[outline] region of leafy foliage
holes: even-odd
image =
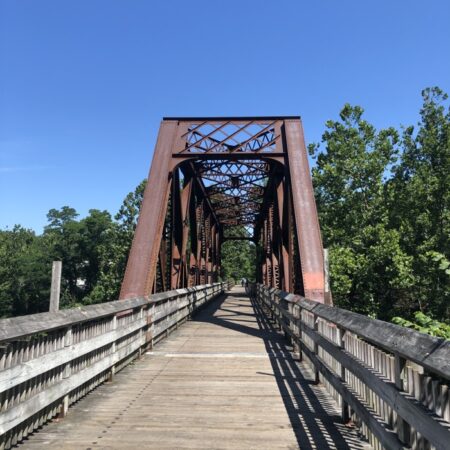
[[[333,297],[336,304],[370,316],[388,320],[398,315],[413,319],[415,311],[426,312],[435,317],[450,319],[449,295],[450,183],[450,109],[443,106],[448,97],[437,87],[423,90],[423,105],[417,131],[412,127],[406,127],[401,134],[393,128],[378,130],[363,119],[363,109],[357,106],[345,105],[338,121],[327,121],[321,144],[310,145],[309,149],[316,162],[313,172],[313,180],[325,246],[330,248],[330,266]]]
[[[429,88],[422,91],[423,103],[420,122],[416,128],[411,126],[404,129],[402,139],[403,149],[401,162],[394,168],[392,180],[387,184],[389,196],[391,226],[400,231],[402,248],[412,257],[413,270],[415,281],[412,287],[411,295],[415,302],[414,307],[438,317],[450,318],[450,277],[446,263],[450,256],[450,112],[447,95],[438,88]]]
[[[84,297],[93,290],[97,283],[101,273],[102,256],[101,248],[108,243],[109,230],[114,226],[110,214],[106,211],[101,211],[94,209],[90,210],[88,216],[80,221],[76,220],[78,215],[74,209],[65,206],[59,210],[53,209],[47,214],[49,225],[45,228],[43,238],[49,240],[50,244],[48,250],[51,260],[63,260],[61,306],[71,306],[83,302]]]
[[[49,240],[45,238],[39,239],[34,232],[17,225],[12,230],[0,231],[0,317],[20,315],[29,311],[36,312],[48,310],[48,303],[50,287],[49,282],[51,267],[51,259],[48,254]],[[46,302],[41,301],[46,298]]]
[[[71,307],[83,304],[100,302],[118,298],[119,292],[134,231],[145,184],[143,181],[133,193],[128,194],[114,220],[108,212],[92,209],[87,217],[79,220],[77,212],[66,205],[59,209],[51,209],[47,215],[48,223],[42,235],[38,236],[32,231],[16,225],[12,230],[0,230],[0,317],[6,317],[47,311],[49,303],[52,260],[63,260],[61,287],[61,307]]]
[[[341,112],[339,121],[328,121],[322,140],[324,150],[318,145],[310,145],[310,153],[317,158],[317,164],[313,171],[313,180],[325,245],[330,249],[330,264],[333,298],[338,305],[375,317],[386,318],[401,300],[411,285],[411,260],[400,246],[400,237],[398,231],[389,227],[384,182],[386,170],[395,162],[398,154],[398,133],[392,128],[378,131],[363,118],[363,108],[345,105]]]
[[[450,340],[450,325],[434,320],[430,317],[419,311],[414,314],[414,320],[412,321],[405,319],[401,317],[394,317],[392,320],[393,323],[406,327],[411,328],[420,332],[428,334],[436,337],[440,337],[445,339]]]
[[[129,250],[130,250],[144,192],[147,180],[143,180],[136,188],[134,192],[130,192],[126,197],[123,203],[115,217],[115,221],[107,231],[104,242],[100,245],[98,250],[100,255],[99,279],[93,290],[84,300],[88,303],[97,303],[106,301],[109,299],[117,299],[119,296],[121,284],[125,271]]]
[[[256,246],[251,242],[247,240],[230,240],[223,242],[221,250],[221,276],[223,280],[230,279],[237,281],[238,282],[243,278],[250,280],[255,280],[256,274]],[[236,228],[232,231],[235,236],[246,236],[247,234],[245,227]]]

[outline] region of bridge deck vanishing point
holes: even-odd
[[[371,448],[358,438],[355,431],[343,425],[336,404],[322,386],[313,384],[308,366],[293,360],[288,346],[282,335],[273,328],[256,304],[252,303],[242,288],[235,287],[229,294],[213,301],[165,340],[158,344],[141,359],[118,373],[112,383],[105,383],[73,406],[65,419],[54,421],[33,434],[20,445],[20,449],[55,448],[61,449],[198,448],[212,449],[223,448],[241,449],[246,448],[335,449],[339,450]]]

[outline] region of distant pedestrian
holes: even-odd
[[[246,278],[243,277],[241,280],[241,285],[242,287],[246,286],[247,281]]]

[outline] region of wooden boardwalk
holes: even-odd
[[[356,436],[355,432],[341,424],[336,404],[322,387],[311,384],[312,375],[306,366],[293,361],[285,342],[240,288],[234,288],[230,294],[213,302],[141,359],[117,374],[114,382],[102,385],[71,408],[65,419],[48,424],[21,444],[20,449],[164,449],[278,449],[366,449],[370,447]]]

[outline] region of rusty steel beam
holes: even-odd
[[[323,250],[317,213],[309,167],[302,125],[300,120],[285,120],[285,127],[291,187],[296,225],[300,260],[305,296],[314,300],[324,302],[324,279]]]
[[[169,120],[161,123],[153,160],[144,194],[139,217],[127,264],[124,278],[121,289],[120,298],[124,299],[151,294],[155,277],[164,221],[166,212],[170,186],[170,168],[172,145],[178,122]]]

